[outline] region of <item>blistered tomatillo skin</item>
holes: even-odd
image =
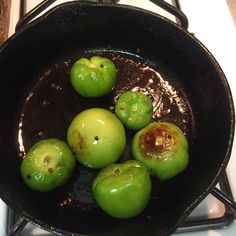
[[[131,149],[133,157],[141,162],[147,166],[150,170],[152,174],[162,180],[166,180],[173,177],[184,170],[187,166],[189,161],[188,144],[187,139],[179,128],[175,125],[171,123],[163,122],[154,122],[149,125],[145,128],[136,133],[133,140]]]
[[[146,167],[138,161],[130,160],[121,164],[113,164],[101,170],[95,179],[92,186],[92,191],[99,206],[108,214],[116,218],[130,218],[135,216],[139,214],[144,210],[148,203],[150,198],[151,188],[151,182],[149,174]]]
[[[124,128],[122,124],[118,118],[111,112],[105,109],[99,108],[92,108],[83,111],[77,115],[71,123],[68,130],[67,138],[69,145],[75,154],[79,162],[84,165],[91,168],[101,168],[113,163],[119,159],[123,152],[125,148],[126,144],[126,137]]]
[[[125,126],[133,130],[137,130],[142,128],[148,125],[151,121],[153,113],[153,104],[151,98],[145,95],[140,92],[132,91],[128,91],[121,94],[121,95],[118,99],[115,106],[115,112],[116,114]]]
[[[47,139],[38,142],[29,150],[22,162],[20,168],[22,177],[27,185],[31,188],[35,190],[45,192],[50,191],[58,187],[63,185],[69,178],[72,174],[74,170],[76,162],[75,158],[68,145],[62,141],[57,139]]]
[[[82,58],[76,61],[73,65],[70,73],[70,77],[71,83],[74,89],[81,95],[85,97],[97,97],[105,95],[111,92],[114,86],[116,78],[116,68],[114,64],[110,59],[103,57],[98,56],[94,56],[89,59],[86,58]]]

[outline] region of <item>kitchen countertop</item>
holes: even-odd
[[[236,1],[234,0],[227,0],[227,3],[229,7],[231,15],[233,19],[235,27],[236,27]]]
[[[9,16],[10,10],[11,0],[0,0],[0,45],[6,40],[8,36],[9,22]]]

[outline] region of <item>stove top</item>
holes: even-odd
[[[221,66],[228,80],[234,97],[236,96],[236,72],[233,59],[236,54],[236,30],[226,0],[220,0],[216,1],[210,0],[201,0],[197,1],[191,0],[169,0],[166,2],[179,6],[187,16],[189,21],[189,31],[193,33],[212,53]],[[227,235],[231,236],[236,235],[236,221],[233,221],[232,211],[212,195],[209,195],[190,215],[186,222],[175,232],[180,236],[216,236]],[[233,170],[236,165],[236,146],[234,143],[231,159],[226,171],[218,185],[226,193],[236,199],[236,172]],[[22,13],[31,9],[42,1],[34,0],[23,1],[21,0],[12,0],[10,13],[11,17],[9,31],[9,35],[13,34],[15,25]],[[18,219],[14,212],[6,208],[5,204],[0,201],[0,207],[1,211],[0,218],[0,235],[6,235],[9,229]],[[176,18],[158,7],[150,1],[144,0],[135,1],[133,0],[120,0],[119,3],[137,6],[149,10],[156,12],[176,22]],[[20,235],[51,235],[51,234],[36,227],[32,224],[28,223]],[[59,0],[51,6],[65,2],[64,0]],[[7,221],[6,215],[10,216]],[[22,6],[22,2],[26,4]]]

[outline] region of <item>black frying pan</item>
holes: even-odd
[[[15,211],[39,226],[56,233],[90,235],[170,235],[201,200],[213,189],[229,161],[234,133],[234,111],[231,93],[226,79],[220,67],[210,53],[196,38],[180,27],[160,16],[137,8],[119,5],[105,4],[94,4],[74,2],[60,5],[21,29],[0,48],[1,91],[0,96],[1,117],[0,134],[1,163],[0,168],[0,197]],[[67,127],[75,115],[86,108],[95,107],[102,107],[113,110],[115,98],[122,92],[134,88],[146,92],[152,97],[156,104],[153,120],[163,120],[175,123],[185,132],[190,144],[190,162],[186,171],[172,179],[161,183],[153,178],[153,190],[151,200],[147,208],[141,215],[129,220],[117,220],[106,215],[98,208],[91,195],[91,183],[97,171],[79,166],[68,184],[50,193],[40,193],[30,190],[23,182],[19,172],[19,168],[23,155],[36,141],[46,138],[55,137],[66,141]],[[93,99],[85,99],[75,93],[69,82],[69,73],[72,63],[79,57],[84,56],[89,57],[96,54],[112,58],[118,69],[118,75],[116,87],[112,93],[104,97]],[[129,144],[120,162],[130,158]],[[127,138],[129,142],[135,134],[127,130]]]

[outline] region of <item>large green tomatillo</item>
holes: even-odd
[[[149,125],[136,133],[133,140],[131,149],[133,157],[144,164],[150,169],[151,173],[160,179],[163,180],[169,179],[173,177],[184,170],[187,166],[189,161],[188,143],[186,138],[180,129],[175,125],[171,123],[163,122],[154,122]]]
[[[102,168],[117,161],[122,154],[125,148],[126,144],[126,136],[124,128],[122,124],[118,118],[111,112],[105,109],[99,108],[92,108],[83,111],[76,116],[71,123],[68,130],[67,137],[69,145],[75,154],[80,163],[88,167],[93,168]]]
[[[148,203],[150,198],[151,190],[151,180],[147,169],[144,165],[137,161],[133,160],[129,160],[121,164],[113,164],[101,170],[95,179],[92,186],[92,191],[99,206],[108,214],[116,218],[130,218],[135,216],[139,214],[144,210]]]
[[[70,78],[73,88],[81,95],[85,97],[97,97],[105,95],[111,92],[114,86],[116,77],[116,68],[114,64],[110,59],[103,57],[98,56],[94,56],[89,59],[85,58],[82,58],[76,61],[73,65],[70,74]]]
[[[76,162],[75,158],[68,145],[64,142],[60,140],[56,139],[47,139],[38,142],[30,149],[23,160],[21,164],[21,174],[26,184],[31,188],[38,191],[44,192],[52,190],[58,187],[63,185],[69,178],[72,174],[74,170]]]

